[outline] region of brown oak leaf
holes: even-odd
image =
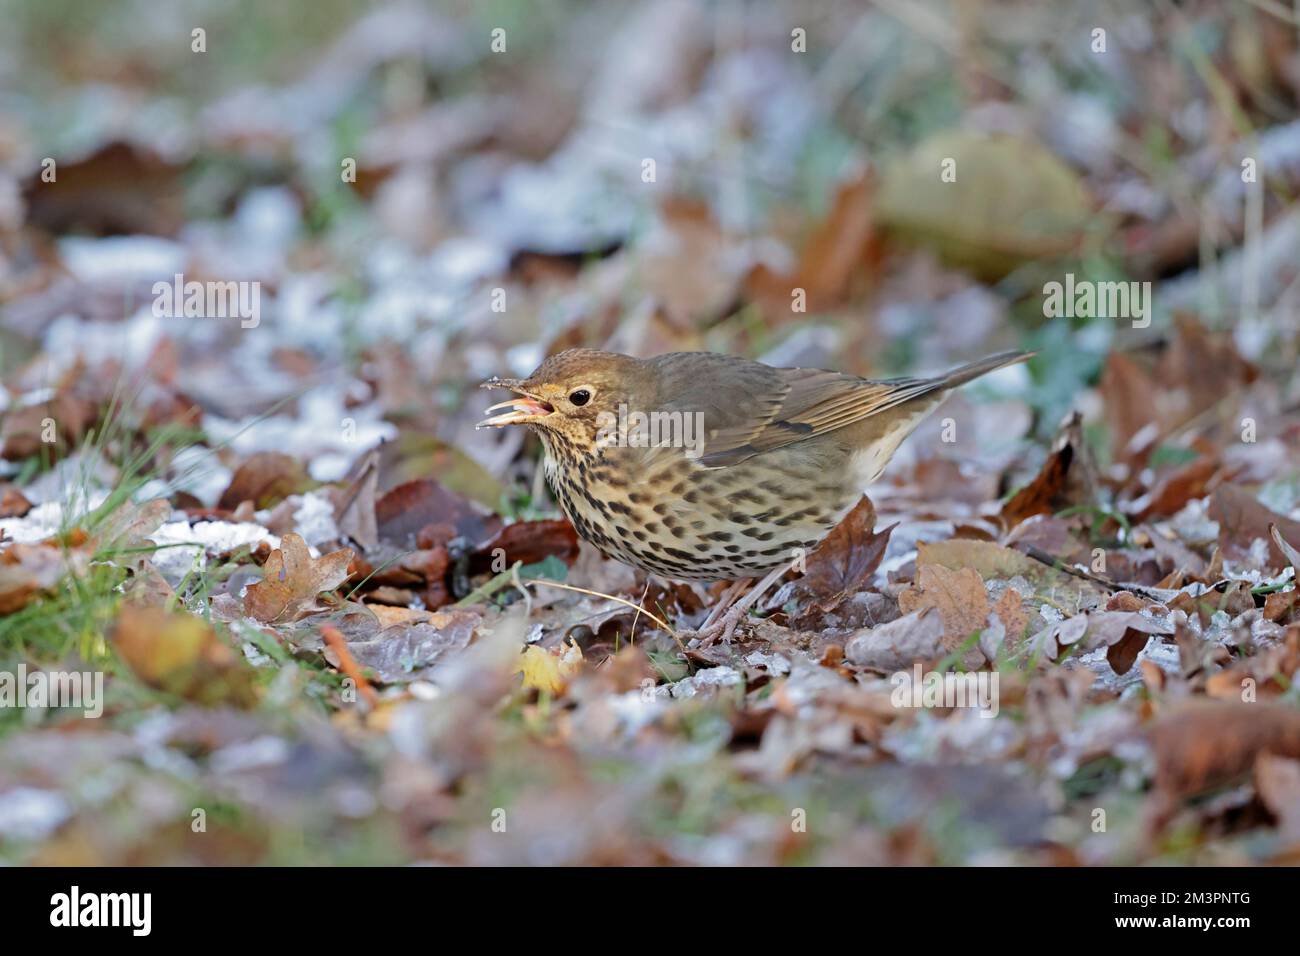
[[[957,649],[972,633],[984,630],[991,608],[983,582],[978,572],[971,568],[964,568],[955,571],[939,565],[919,565],[916,584],[899,594],[899,608],[905,615],[931,606],[938,610],[944,622],[944,646],[950,650]]]
[[[244,610],[249,616],[266,623],[292,620],[315,608],[318,594],[338,587],[348,577],[348,566],[355,553],[350,549],[341,549],[316,559],[312,558],[304,540],[296,533],[287,533],[281,540],[280,548],[273,550],[265,562],[263,580],[248,586],[244,600]]]

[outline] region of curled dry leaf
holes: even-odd
[[[1082,641],[1081,650],[1085,651],[1106,646],[1108,663],[1117,674],[1127,673],[1153,635],[1172,635],[1175,631],[1174,626],[1135,611],[1095,611],[1087,614],[1080,614],[1055,623],[1040,631],[1031,639],[1035,650],[1042,653],[1047,659],[1057,660],[1065,649]]]
[[[1203,497],[1209,493],[1211,486],[1218,475],[1221,464],[1217,456],[1200,457],[1173,471],[1158,482],[1151,492],[1132,502],[1127,509],[1135,521],[1143,521],[1175,514],[1191,500]]]
[[[1270,523],[1269,528],[1269,534],[1275,546],[1283,555],[1291,567],[1293,580],[1300,582],[1300,551],[1285,539],[1275,523]]]
[[[812,595],[812,606],[824,613],[833,610],[866,585],[882,560],[893,525],[878,532],[874,531],[875,509],[869,498],[863,496],[856,506],[826,537],[808,557],[806,570],[797,589],[798,593]]]
[[[244,599],[244,610],[249,616],[266,623],[290,621],[316,608],[318,594],[337,588],[348,577],[348,566],[355,554],[349,549],[341,549],[317,559],[313,559],[304,540],[294,532],[282,537],[281,547],[272,551],[263,568],[264,576],[260,582],[248,586]]]
[[[1039,515],[1051,515],[1071,505],[1092,501],[1092,471],[1082,433],[1081,415],[1076,411],[1066,422],[1056,440],[1054,447],[1037,475],[1006,502],[1000,512],[1007,528],[1014,528],[1028,518]]]
[[[1272,512],[1253,495],[1240,486],[1224,483],[1212,495],[1208,512],[1209,517],[1219,523],[1219,545],[1225,555],[1234,558],[1248,558],[1253,541],[1260,538],[1268,543],[1273,569],[1281,569],[1291,564],[1293,560],[1274,537],[1271,529],[1275,527],[1283,540],[1300,541],[1300,522]]]
[[[376,514],[376,497],[379,473],[379,450],[371,450],[353,469],[344,487],[330,489],[330,496],[335,506],[334,516],[336,525],[344,539],[354,542],[360,546],[363,552],[369,552],[379,543]]]

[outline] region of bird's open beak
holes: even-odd
[[[485,410],[487,414],[502,408],[509,408],[509,411],[485,419],[476,424],[476,428],[501,426],[534,422],[554,412],[553,406],[523,388],[520,379],[503,379],[494,377],[480,385],[485,388],[503,388],[518,392],[520,396],[494,405]]]

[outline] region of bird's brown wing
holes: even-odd
[[[774,369],[763,394],[749,396],[748,408],[736,407],[729,420],[715,429],[710,427],[700,463],[706,467],[722,467],[735,464],[755,455],[832,431],[942,387],[941,380],[908,378],[883,381],[872,381],[836,372],[811,369]]]
[[[758,454],[821,435],[916,399],[956,387],[995,369],[1030,358],[1030,352],[1005,352],[974,361],[936,377],[869,380],[833,371],[797,368],[774,368],[760,363],[712,353],[671,353],[647,361],[659,386],[660,408],[703,416],[705,441],[697,462],[710,469],[736,464]]]

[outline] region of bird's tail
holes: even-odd
[[[957,367],[942,375],[929,378],[906,378],[892,379],[882,383],[891,387],[890,394],[873,409],[873,413],[906,404],[918,403],[928,409],[935,407],[954,389],[997,369],[1029,359],[1037,353],[1021,351],[1006,351]]]
[[[1022,351],[1006,351],[958,367],[930,381],[937,387],[945,390],[955,388],[995,370],[1027,360],[1037,353]]]

